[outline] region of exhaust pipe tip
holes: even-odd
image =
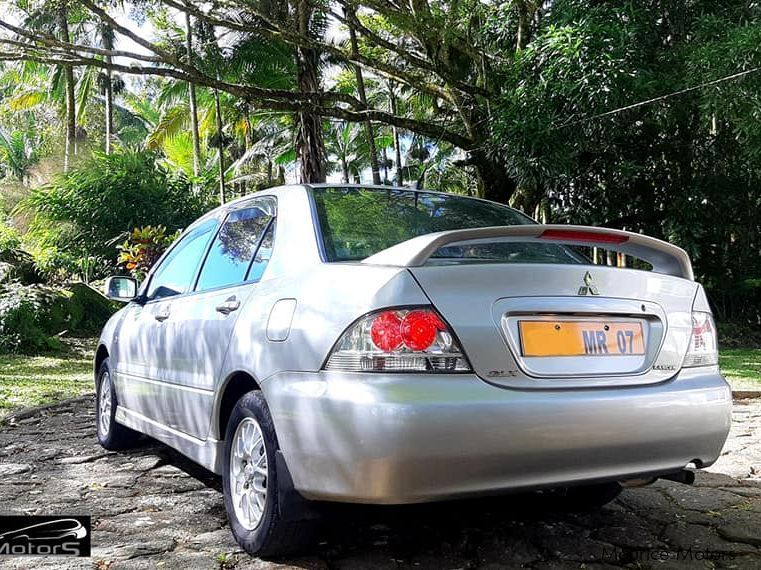
[[[682,469],[682,470],[664,475],[660,476],[659,478],[668,480],[689,485],[693,485],[695,481],[696,476],[694,471],[686,469]]]
[[[655,477],[651,477],[647,478],[640,478],[630,479],[619,481],[619,484],[624,488],[634,488],[643,487],[651,484],[655,482],[657,478]]]

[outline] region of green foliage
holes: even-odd
[[[17,230],[9,224],[0,224],[0,283],[12,281],[18,281],[25,284],[40,282],[40,276],[37,268],[31,256],[23,248],[21,236]]]
[[[60,348],[60,340],[56,337],[62,333],[93,334],[102,327],[115,310],[115,305],[102,295],[85,284],[75,283],[65,288],[37,285],[6,284],[0,288],[0,353],[37,353]]]
[[[6,261],[9,256],[18,251],[21,247],[21,237],[17,230],[8,224],[4,224],[0,225],[0,260]]]
[[[136,279],[143,280],[150,269],[156,262],[162,254],[179,236],[179,231],[168,235],[165,226],[147,226],[140,228],[135,228],[124,242],[117,246],[118,254],[117,263],[129,272]]]
[[[743,285],[761,276],[761,133],[758,127],[758,110],[761,106],[761,73],[602,117],[597,115],[761,65],[761,7],[736,0],[719,3],[702,1],[686,4],[608,0],[591,5],[580,0],[558,0],[536,30],[531,42],[508,63],[510,88],[504,92],[492,140],[492,151],[520,181],[515,203],[531,214],[543,200],[551,202],[554,221],[608,226],[643,232],[681,245],[691,255],[697,278],[706,285],[720,320],[735,319],[756,323],[761,315],[761,295]]]
[[[35,148],[35,142],[30,133],[18,130],[8,133],[0,129],[0,169],[5,170],[7,175],[9,175],[20,181],[24,181],[32,165],[40,158]]]
[[[4,287],[0,292],[0,352],[36,352],[54,349],[60,347],[57,339],[53,338],[48,331],[60,325],[63,312],[64,298],[55,291],[43,286],[26,286],[14,285]]]
[[[41,253],[52,252],[55,259],[56,253],[65,252],[71,256],[66,263],[75,265],[84,258],[107,260],[114,260],[114,244],[137,225],[163,225],[172,232],[185,226],[209,209],[211,203],[201,195],[196,195],[185,177],[173,175],[155,164],[155,158],[151,153],[123,151],[110,155],[95,153],[92,159],[63,174],[58,175],[52,184],[32,191],[19,207],[20,211],[34,213],[30,236]],[[102,261],[104,270],[113,265],[113,261]],[[103,271],[96,271],[93,275],[98,276]]]

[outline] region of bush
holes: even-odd
[[[68,295],[67,310],[68,314],[67,323],[71,330],[77,334],[98,334],[106,322],[121,305],[111,301],[99,292],[84,283],[73,283],[68,286],[67,291]]]
[[[154,155],[148,152],[123,151],[109,155],[95,153],[91,159],[68,172],[58,175],[52,184],[34,190],[18,207],[18,212],[29,212],[34,214],[28,237],[35,242],[35,249],[43,253],[47,251],[65,252],[66,256],[48,255],[48,260],[63,259],[65,271],[80,274],[85,259],[107,260],[107,267],[99,262],[88,266],[98,271],[87,278],[95,278],[115,267],[114,246],[137,226],[165,226],[170,233],[183,228],[215,204],[194,192],[188,180],[180,175],[172,174],[156,164]],[[50,270],[57,271],[62,268],[50,262]]]
[[[732,322],[718,322],[719,346],[722,348],[761,348],[761,327],[756,324]]]
[[[0,225],[0,282],[16,281],[20,281],[24,283],[36,283],[41,281],[41,277],[34,262],[32,256],[23,249],[21,237],[17,230],[9,224],[4,223]]]
[[[13,285],[5,288],[0,294],[0,352],[21,352],[30,353],[54,349],[60,346],[59,342],[48,332],[56,315],[62,316],[64,299],[53,289],[43,286],[27,286]]]
[[[179,236],[179,231],[168,235],[164,226],[148,226],[141,228],[135,228],[124,242],[116,247],[119,252],[118,259],[118,264],[126,269],[136,279],[143,280],[150,269],[164,252]]]
[[[99,330],[116,309],[115,305],[98,292],[84,284],[77,283],[65,288],[42,285],[27,285],[11,284],[0,288],[0,353],[37,353],[60,348],[61,344],[56,336],[64,332],[76,334],[91,334]]]

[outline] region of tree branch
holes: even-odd
[[[415,74],[400,69],[390,64],[359,54],[354,55],[333,44],[319,41],[285,29],[264,18],[254,11],[253,15],[264,25],[253,30],[251,25],[216,16],[201,10],[195,6],[182,4],[173,0],[159,0],[164,4],[182,12],[186,12],[214,26],[231,29],[245,33],[258,33],[272,40],[281,41],[293,46],[319,51],[330,54],[345,63],[355,65],[402,83],[445,100],[452,102],[448,91],[435,83]]]
[[[335,105],[340,102],[339,94],[331,93],[306,93],[281,90],[269,90],[248,86],[221,82],[200,72],[190,74],[182,70],[169,67],[111,64],[99,59],[86,57],[76,54],[50,56],[37,53],[17,52],[0,52],[0,60],[32,61],[52,65],[93,66],[103,68],[109,67],[115,71],[126,74],[160,76],[193,83],[206,87],[218,89],[254,103],[259,107],[281,112],[305,112],[352,122],[364,122],[370,120],[394,126],[432,138],[440,138],[466,150],[474,147],[474,141],[456,132],[436,124],[399,116],[376,109],[362,109],[360,104],[356,110]]]
[[[24,38],[51,48],[59,48],[64,51],[81,51],[103,56],[116,57],[126,57],[148,62],[159,63],[163,61],[159,56],[153,56],[118,50],[106,49],[89,46],[74,44],[62,41],[49,34],[42,32],[32,33],[21,28],[14,26],[7,22],[0,20],[0,27],[4,28]],[[0,37],[0,42],[12,45],[24,46],[28,44],[10,39]]]

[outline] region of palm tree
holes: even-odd
[[[196,87],[191,81],[188,85],[189,96],[188,94],[192,141],[193,147],[193,174],[197,177],[200,173],[200,138],[198,122]],[[186,57],[188,62],[193,62],[193,44],[192,23],[190,14],[185,11],[185,43]]]
[[[368,120],[364,122],[367,140],[369,159],[371,167],[373,184],[381,184],[380,170],[375,139],[375,134],[372,122]],[[354,25],[356,15],[353,9],[349,8],[345,8],[345,12],[349,33],[351,49],[352,54],[356,57],[359,52],[357,37]],[[355,76],[356,80],[356,89],[359,100],[366,108],[368,103],[366,93],[364,77],[361,69],[358,65],[354,65]]]
[[[344,122],[336,122],[331,124],[325,140],[328,157],[335,157],[335,166],[333,170],[341,173],[343,183],[349,183],[351,179],[358,180],[362,170],[367,163],[366,156],[362,156],[362,150],[366,150],[366,143],[361,134],[357,124]],[[365,149],[360,148],[365,145]]]
[[[71,157],[76,153],[76,115],[74,70],[72,65],[64,64],[61,67],[64,80],[65,92],[66,117],[64,166],[64,170],[68,170],[71,161]],[[55,11],[55,18],[56,30],[60,40],[67,43],[71,43],[71,38],[69,30],[69,16],[68,5],[65,0],[59,1]]]
[[[110,64],[113,62],[111,56],[106,56],[107,67],[105,73],[101,74],[102,88],[105,105],[105,153],[110,155],[114,128],[113,122],[114,86]],[[102,22],[99,26],[100,36],[104,49],[113,50],[114,44],[114,33],[110,26]]]
[[[29,170],[37,161],[38,157],[36,141],[32,133],[25,131],[18,130],[8,133],[0,128],[0,168],[4,169],[7,175],[11,176],[23,184],[27,182]]]
[[[323,121],[319,115],[300,111],[297,115],[296,149],[299,165],[299,181],[303,183],[317,183],[326,181],[326,153],[323,134]],[[296,49],[297,77],[297,84],[300,92],[319,92],[322,86],[320,54],[313,49],[301,47]],[[294,0],[295,27],[299,34],[309,37],[320,38],[325,34],[325,20],[322,13],[314,8],[310,0]]]

